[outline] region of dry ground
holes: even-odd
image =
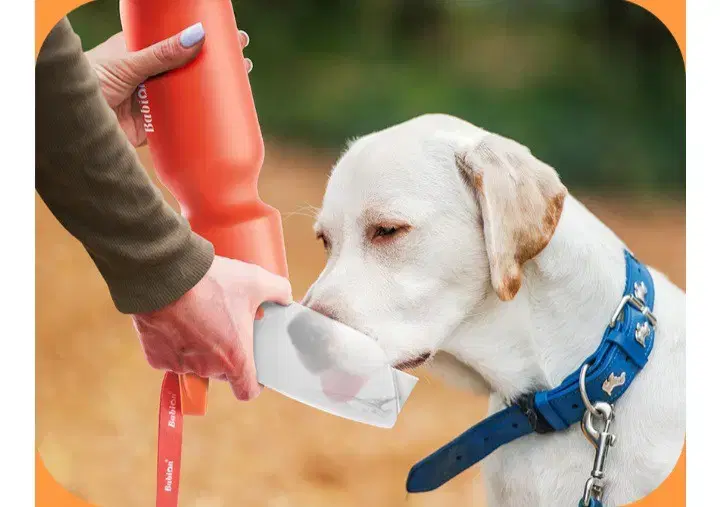
[[[329,416],[267,390],[252,404],[236,403],[226,385],[213,383],[207,417],[187,419],[182,475],[181,505],[200,507],[271,507],[390,506],[425,507],[484,505],[477,469],[472,469],[438,491],[408,498],[404,491],[405,475],[413,463],[481,418],[486,410],[486,400],[450,389],[421,373],[422,379],[393,430],[376,429]],[[157,406],[161,374],[146,365],[128,319],[114,310],[103,282],[82,247],[64,231],[38,198],[36,220],[37,444],[47,467],[58,481],[80,497],[102,507],[152,505],[154,495]],[[313,238],[307,205],[319,205],[332,155],[304,150],[283,150],[270,145],[260,188],[265,200],[283,212],[290,271],[296,299],[301,296],[323,266],[324,254]],[[685,285],[685,216],[683,203],[633,202],[622,199],[583,200],[616,231],[642,259],[666,272],[680,287]],[[141,159],[150,167],[148,154],[141,149]]]

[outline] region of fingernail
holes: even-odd
[[[189,48],[196,45],[198,43],[205,37],[205,33],[204,28],[201,22],[197,22],[199,23],[194,24],[182,31],[180,37],[180,41],[181,45],[185,48]]]
[[[253,63],[251,59],[247,58],[245,60],[245,64],[247,72],[249,73],[253,68]]]
[[[244,47],[246,47],[248,46],[250,42],[250,38],[248,33],[243,30],[238,31],[240,32],[241,37],[244,37]]]

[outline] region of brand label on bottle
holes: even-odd
[[[143,82],[138,87],[137,93],[138,101],[140,105],[140,111],[142,115],[143,119],[143,127],[146,132],[154,132],[154,127],[152,121],[152,119],[146,86]]]

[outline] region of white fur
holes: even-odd
[[[485,205],[512,202],[515,184],[553,184],[554,170],[534,159],[532,172],[508,170],[508,181],[494,183],[483,191],[508,193],[484,197],[493,202],[483,204],[459,171],[457,156],[485,140],[513,143],[456,118],[444,115],[425,115],[354,141],[338,162],[330,178],[316,227],[330,240],[328,263],[303,302],[377,339],[394,364],[431,352],[438,360],[429,362],[443,377],[479,392],[490,391],[490,413],[502,408],[505,402],[531,389],[554,387],[595,350],[623,291],[625,275],[624,246],[617,236],[569,194],[565,199],[562,214],[548,246],[522,266],[522,286],[512,300],[502,301],[495,292],[497,261],[501,245],[511,244],[511,233],[497,237],[517,220],[533,220],[533,215],[512,211],[528,206],[522,202],[503,210],[506,220],[481,215]],[[618,402],[613,430],[619,438],[607,457],[605,506],[622,505],[646,495],[660,484],[676,464],[685,438],[685,295],[663,275],[651,269],[656,289],[655,312],[659,322],[649,363]],[[529,435],[499,449],[482,462],[490,506],[576,506],[592,465],[594,450],[576,426],[553,435]],[[385,243],[371,240],[374,226],[386,223],[406,223],[412,228]],[[505,145],[512,157],[532,157],[526,149],[517,143]],[[485,241],[490,229],[495,243],[490,250]]]

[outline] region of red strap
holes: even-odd
[[[180,383],[178,375],[168,371],[164,377],[162,384],[159,412],[158,437],[157,482],[156,507],[177,507],[178,503],[182,442],[183,420],[180,390]]]

